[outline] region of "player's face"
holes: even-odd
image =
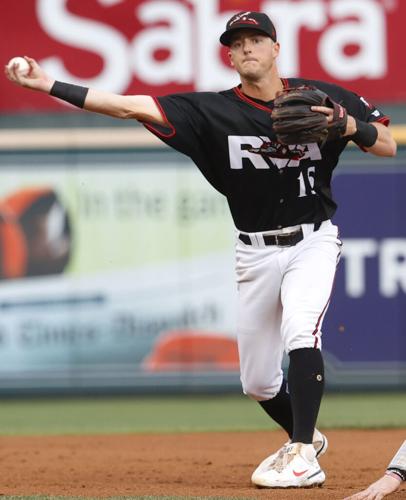
[[[246,79],[255,81],[261,79],[271,71],[275,60],[279,52],[279,44],[275,42],[269,37],[265,35],[261,35],[258,31],[245,29],[236,33],[231,42],[229,54],[231,64],[241,76]]]

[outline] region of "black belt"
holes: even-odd
[[[263,235],[262,237],[265,245],[268,246],[274,245],[281,246],[294,246],[304,238],[303,232],[301,227],[300,229],[294,232],[286,234],[272,235]],[[239,239],[247,245],[252,245],[250,237],[246,234],[239,233]],[[314,232],[318,230],[321,226],[321,222],[319,222],[314,224]]]

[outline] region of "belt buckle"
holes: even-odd
[[[278,234],[280,235],[275,234],[274,236],[275,238],[275,242],[276,246],[284,247],[287,246],[291,246],[287,243],[286,242],[286,234]]]
[[[286,247],[293,246],[292,242],[291,242],[293,237],[300,232],[298,229],[298,231],[291,232],[293,233],[275,235],[275,243],[277,246]]]

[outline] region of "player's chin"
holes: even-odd
[[[251,82],[255,82],[259,81],[263,78],[263,74],[259,71],[254,69],[246,69],[240,73],[240,76],[244,78],[246,80]]]

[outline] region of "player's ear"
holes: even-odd
[[[233,67],[235,66],[232,58],[232,54],[231,51],[228,51],[228,56],[230,61],[230,65]]]
[[[272,49],[273,54],[274,58],[278,57],[279,55],[280,50],[280,46],[279,42],[273,42]]]

